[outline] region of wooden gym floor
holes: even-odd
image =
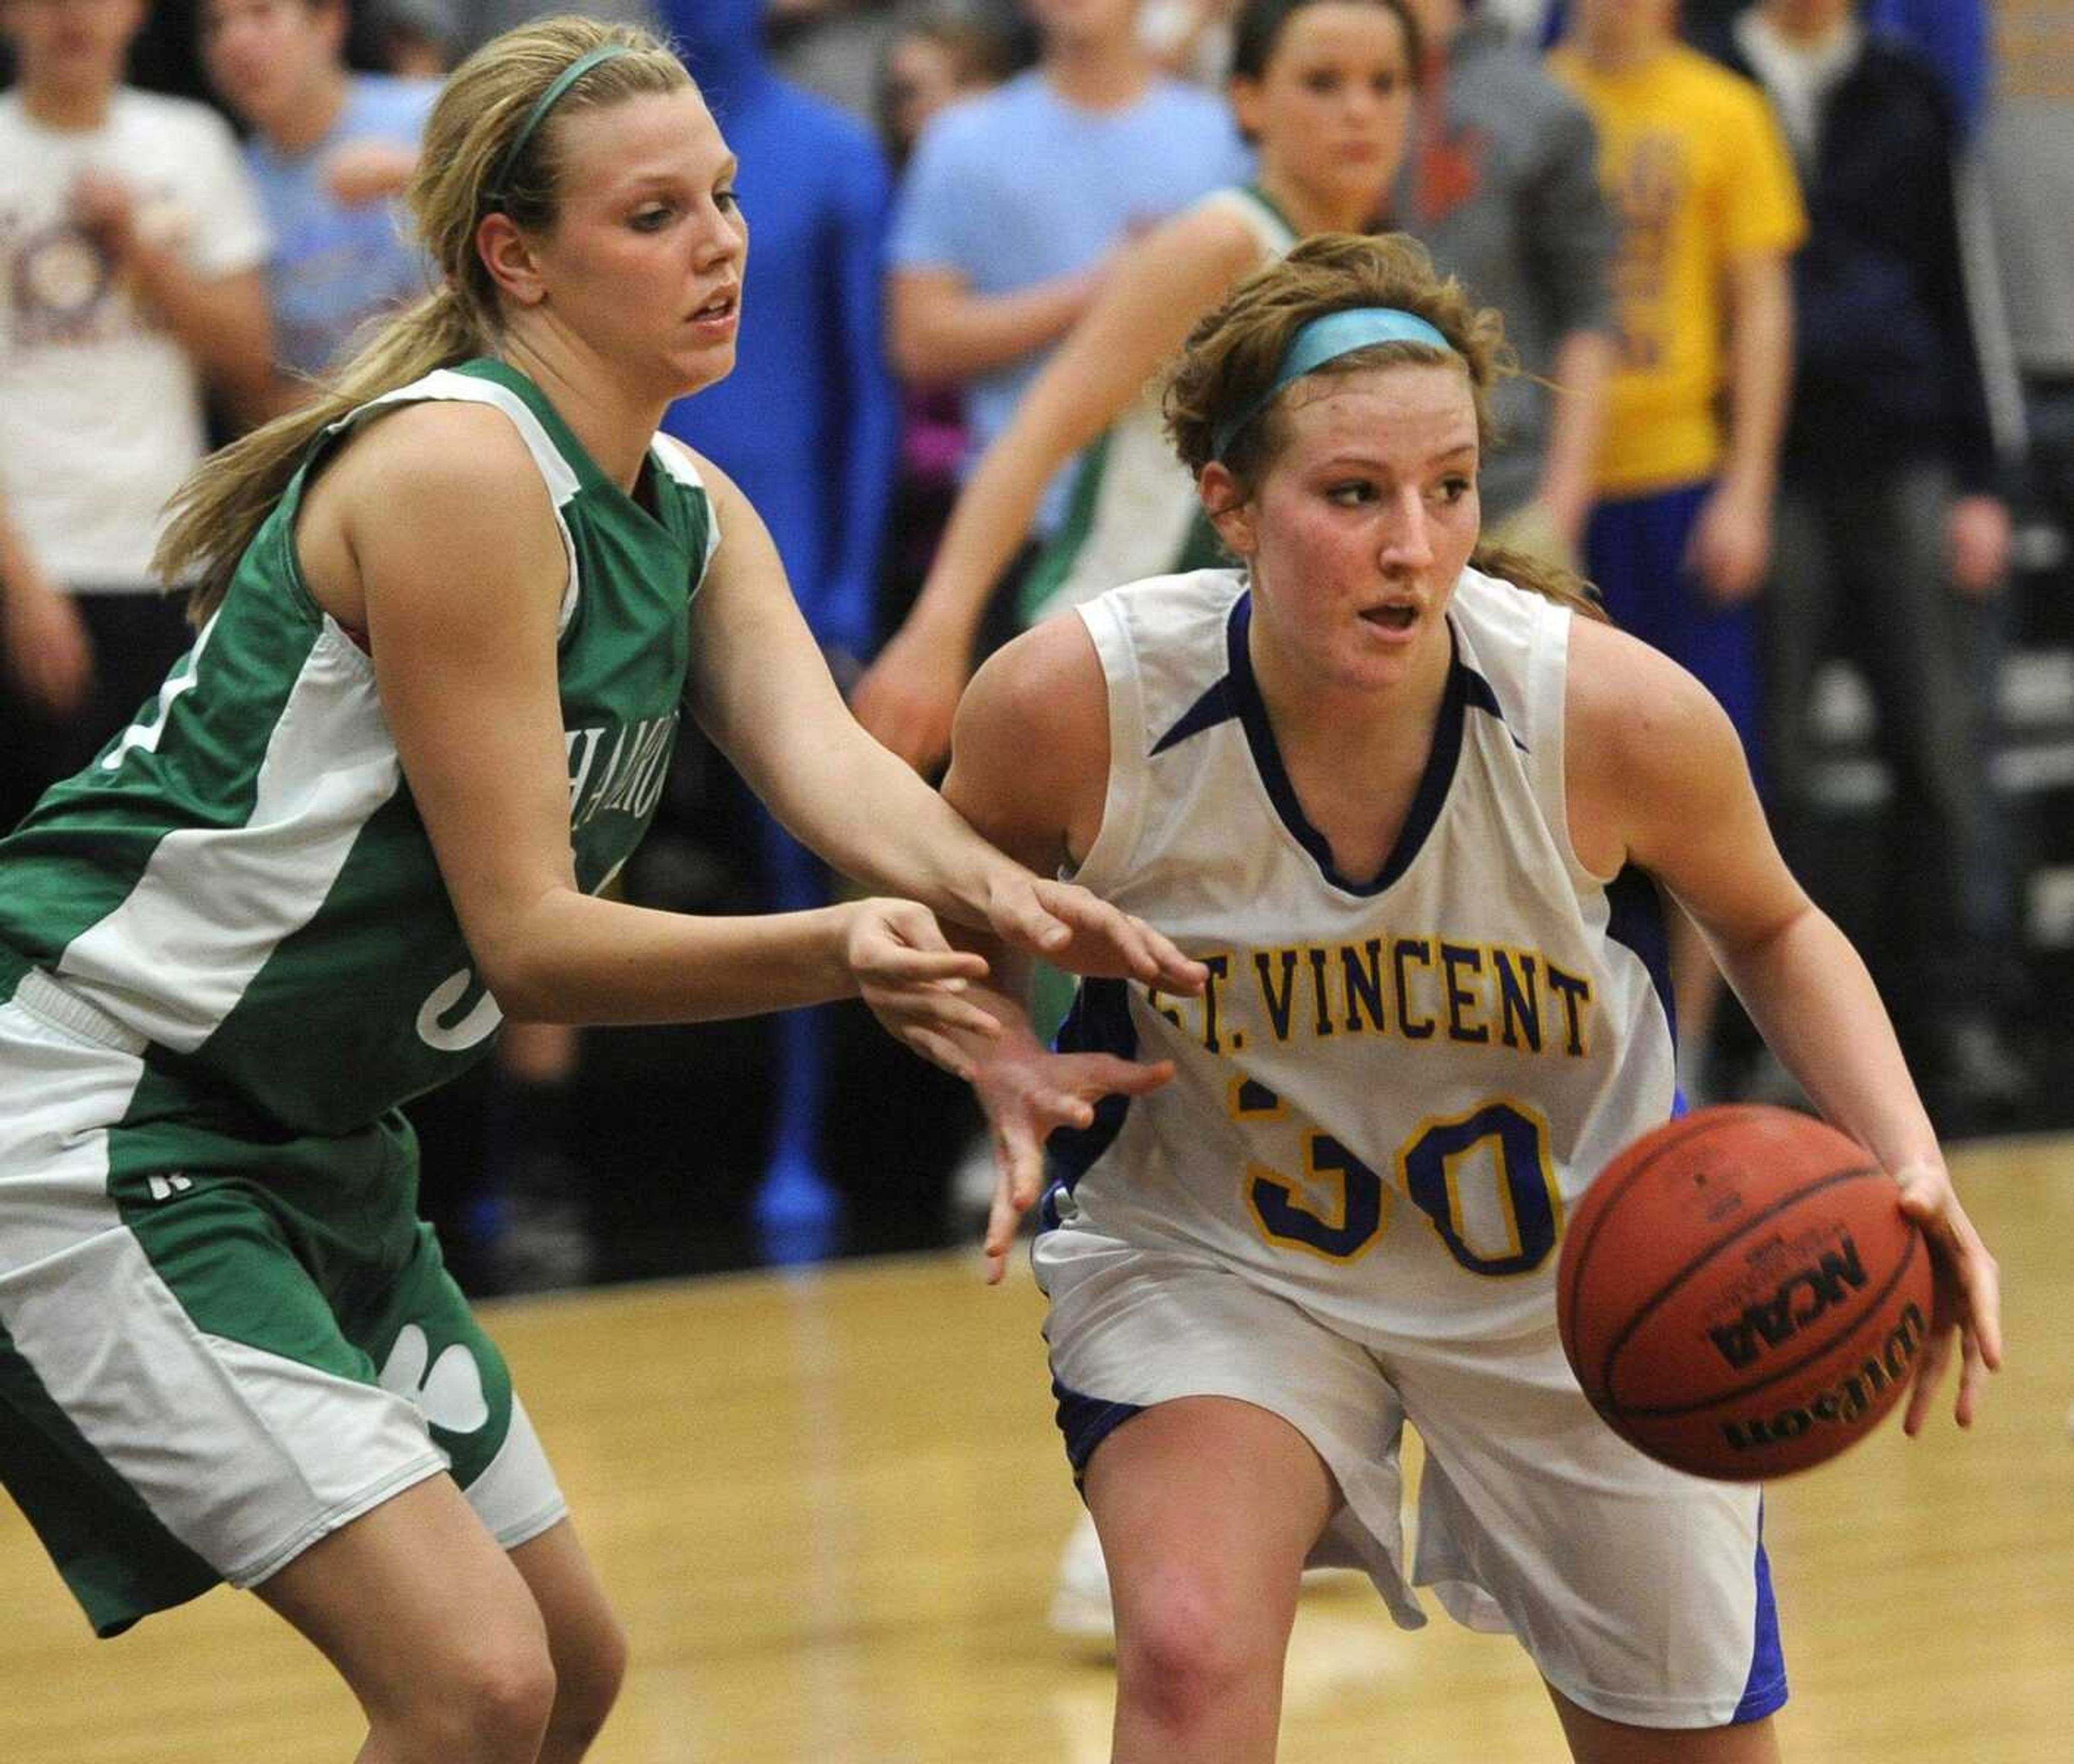
[[[593,1757],[601,1764],[1094,1764],[1106,1758],[1111,1675],[1046,1628],[1054,1568],[1076,1509],[1051,1423],[1036,1294],[1027,1275],[990,1291],[965,1256],[859,1262],[800,1275],[716,1279],[488,1307],[636,1649],[627,1695]],[[1780,1720],[1791,1764],[2066,1764],[2074,1749],[2074,1140],[2064,1136],[1982,1144],[1954,1155],[1965,1192],[2005,1269],[2010,1360],[1972,1439],[1942,1423],[1912,1445],[1892,1427],[1836,1464],[1772,1490],[1768,1531],[1795,1696]],[[223,1591],[97,1646],[11,1504],[0,1503],[0,1758],[6,1764],[335,1764],[352,1757],[360,1731],[350,1700],[316,1657],[248,1597]],[[1394,1631],[1366,1583],[1343,1579],[1307,1593],[1292,1648],[1282,1757],[1289,1764],[1543,1764],[1565,1755],[1539,1684],[1510,1642],[1460,1632],[1442,1615],[1415,1635]]]

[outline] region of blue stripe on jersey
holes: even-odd
[[[1281,820],[1315,861],[1326,882],[1348,894],[1366,897],[1382,893],[1403,875],[1418,855],[1444,805],[1459,760],[1466,707],[1471,701],[1470,680],[1478,678],[1453,656],[1429,755],[1411,808],[1382,871],[1371,882],[1358,882],[1342,876],[1335,869],[1329,843],[1308,820],[1278,750],[1267,712],[1251,669],[1248,642],[1252,598],[1249,592],[1235,601],[1226,627],[1229,677],[1258,771]],[[1497,704],[1487,684],[1479,680],[1484,699],[1494,712]]]
[[[1788,1700],[1788,1684],[1767,1554],[1762,1543],[1763,1508],[1759,1505],[1759,1535],[1754,1562],[1757,1600],[1751,1668],[1742,1696],[1730,1719],[1731,1725],[1756,1721],[1773,1712]]]
[[[1464,676],[1465,701],[1469,707],[1485,713],[1503,724],[1506,720],[1494,692],[1487,680],[1473,669],[1460,662],[1458,657],[1456,666]],[[1507,732],[1517,750],[1523,754],[1531,751],[1508,725]]]
[[[1239,705],[1233,692],[1231,679],[1228,674],[1213,684],[1167,732],[1158,739],[1151,751],[1155,757],[1198,733],[1239,715]]]
[[[1633,951],[1643,963],[1666,1014],[1674,1048],[1677,1041],[1677,1026],[1672,989],[1664,903],[1652,876],[1631,863],[1625,867],[1605,888],[1609,907],[1607,936]]]
[[[1138,1032],[1130,1016],[1126,982],[1120,979],[1083,980],[1054,1044],[1059,1052],[1107,1052],[1128,1060],[1136,1058]],[[1056,1192],[1062,1188],[1068,1192],[1109,1148],[1122,1130],[1131,1098],[1112,1094],[1096,1105],[1093,1121],[1086,1129],[1060,1127],[1051,1134],[1046,1147],[1047,1189],[1040,1221],[1046,1229],[1056,1227]]]

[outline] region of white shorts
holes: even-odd
[[[1078,1474],[1106,1433],[1146,1407],[1186,1396],[1217,1395],[1247,1402],[1282,1417],[1302,1434],[1335,1476],[1344,1502],[1312,1551],[1312,1563],[1366,1571],[1404,1628],[1426,1621],[1411,1586],[1430,1586],[1449,1613],[1470,1628],[1516,1634],[1545,1679],[1569,1700],[1604,1718],[1646,1728],[1704,1728],[1759,1719],[1785,1702],[1786,1683],[1755,1487],[1707,1482],[1660,1466],[1621,1441],[1588,1407],[1554,1331],[1506,1341],[1357,1341],[1206,1258],[1142,1248],[1074,1227],[1042,1234],[1035,1261],[1052,1304],[1046,1331],[1069,1456]],[[1408,1419],[1426,1445],[1414,1552],[1407,1564],[1402,1521],[1401,1434]]]
[[[395,1121],[336,1137],[303,1136],[239,1117],[158,1072],[120,1031],[33,974],[0,1008],[0,1474],[101,1635],[225,1580],[242,1587],[263,1581],[319,1539],[419,1481],[450,1471],[485,1526],[509,1549],[564,1516],[567,1506],[504,1365],[444,1267],[430,1230],[414,1219],[415,1142]]]

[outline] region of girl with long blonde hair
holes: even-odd
[[[721,1017],[858,994],[918,1051],[964,1070],[953,1032],[987,1038],[993,1020],[961,996],[984,964],[945,945],[939,912],[1073,965],[1188,988],[1197,971],[1142,926],[1001,856],[848,717],[753,509],[712,466],[656,433],[663,408],[733,366],[746,237],[728,147],[681,64],[642,32],[563,18],[500,37],[456,71],[433,111],[410,201],[442,286],[385,328],[316,401],[217,455],[186,486],[160,557],[169,579],[196,581],[196,638],[151,705],[0,844],[0,1073],[14,1097],[0,1144],[0,1470],[102,1634],[224,1581],[249,1588],[324,1651],[358,1696],[370,1728],[362,1759],[564,1763],[584,1753],[615,1696],[625,1646],[508,1373],[415,1217],[415,1148],[398,1105],[480,1059],[503,1018],[627,1023]],[[604,898],[655,809],[684,705],[787,824],[841,870],[899,894],[795,915],[697,919]]]

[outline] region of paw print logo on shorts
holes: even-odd
[[[402,1329],[378,1378],[381,1387],[411,1401],[432,1424],[449,1432],[465,1434],[477,1431],[487,1422],[490,1415],[479,1366],[465,1344],[451,1344],[427,1369],[431,1358],[428,1337],[421,1327],[411,1323]]]

